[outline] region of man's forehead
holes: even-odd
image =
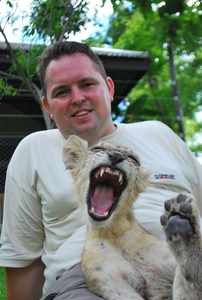
[[[58,72],[59,70],[61,74],[62,71],[67,71],[70,73],[82,73],[87,74],[83,76],[89,77],[92,71],[100,73],[99,72],[97,68],[95,63],[86,55],[81,53],[76,53],[78,54],[70,55],[63,55],[58,58],[51,61],[47,67],[46,71],[46,75],[51,74],[55,71]]]

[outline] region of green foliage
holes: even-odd
[[[89,1],[79,0],[63,0],[59,1],[45,0],[33,0],[31,3],[31,12],[29,16],[27,12],[22,11],[22,15],[15,16],[14,10],[11,8],[10,14],[8,17],[9,22],[12,22],[15,28],[15,22],[20,19],[24,20],[28,20],[26,25],[23,26],[23,32],[24,36],[39,42],[40,46],[30,44],[30,49],[15,51],[15,58],[13,53],[10,54],[13,56],[13,64],[9,71],[11,73],[22,75],[21,70],[19,73],[19,64],[29,79],[32,79],[36,74],[35,70],[37,57],[42,52],[45,42],[52,43],[56,41],[68,38],[70,33],[77,33],[91,20],[86,16],[89,8]],[[13,8],[14,2],[7,1],[8,5]],[[1,29],[3,33],[3,28],[1,28]]]
[[[131,3],[120,3],[117,7],[115,4],[115,12],[111,17],[107,34],[111,39],[111,43],[114,44],[118,39],[123,32],[128,29],[128,22],[126,21],[131,19],[133,15],[134,5]]]
[[[197,121],[196,116],[192,119],[191,119],[187,117],[186,116],[184,121],[185,127],[187,140],[186,141],[188,145],[192,152],[194,152],[196,156],[198,156],[202,154],[202,134],[201,136],[202,121]]]
[[[202,59],[201,48],[194,52],[196,53],[189,56],[185,55],[184,56],[180,56],[176,63],[178,71],[178,79],[179,77],[178,83],[180,92],[180,96],[182,100],[183,111],[185,116],[191,119],[195,118],[195,113],[201,111],[202,105],[202,88],[201,84],[202,68]]]
[[[36,35],[41,39],[46,42],[47,38],[52,42],[57,41],[63,39],[67,39],[70,33],[74,33],[80,31],[81,27],[84,27],[86,23],[90,21],[86,16],[88,9],[88,2],[82,0],[78,1],[64,0],[59,1],[45,0],[32,0],[31,7],[30,24],[25,26],[23,30],[25,35],[29,37]]]
[[[11,9],[13,6],[12,2],[8,0],[6,2],[6,3]],[[1,3],[2,0],[0,0]],[[3,0],[3,1],[4,1],[5,0]]]
[[[131,122],[152,119],[156,119],[162,121],[172,128],[177,134],[179,130],[179,125],[177,120],[172,91],[172,86],[169,62],[169,54],[167,48],[167,41],[173,44],[177,81],[182,109],[184,113],[184,121],[185,133],[187,142],[191,149],[197,154],[202,152],[202,142],[198,137],[202,132],[202,126],[196,118],[196,113],[202,111],[202,87],[201,83],[202,67],[202,45],[201,41],[202,23],[202,1],[168,0],[164,1],[158,0],[141,0],[121,1],[111,0],[115,11],[111,18],[108,31],[103,38],[103,44],[107,43],[114,48],[131,50],[148,51],[151,58],[150,69],[148,75],[142,78],[128,96],[127,102],[130,104],[120,106],[118,111],[112,112],[115,120],[119,115],[124,122]],[[99,37],[99,45],[102,45],[100,35]]]
[[[5,300],[6,298],[6,287],[5,272],[5,268],[0,267],[0,300]]]
[[[36,62],[37,58],[41,53],[45,47],[44,45],[33,45],[29,48],[31,49],[25,50],[19,49],[15,51],[15,52],[17,59],[18,62],[22,68],[26,73],[29,78],[31,79],[35,77],[36,77]],[[8,71],[12,74],[18,74],[18,67],[16,63],[16,61],[12,61],[12,64]]]
[[[2,98],[3,95],[7,95],[14,96],[18,93],[17,92],[14,88],[13,86],[7,84],[6,80],[0,77],[0,92]],[[0,102],[1,100],[1,99],[0,97]]]

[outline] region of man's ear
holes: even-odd
[[[47,101],[45,97],[42,97],[41,101],[44,108],[45,108],[49,115],[50,114],[51,116],[51,111]]]
[[[110,96],[110,101],[113,102],[114,98],[114,94],[115,90],[114,83],[111,77],[108,76],[107,79],[107,84]]]

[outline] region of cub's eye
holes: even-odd
[[[107,149],[99,147],[96,147],[89,149],[94,152],[104,151]]]
[[[128,158],[130,158],[136,165],[140,166],[140,161],[139,163],[138,159],[133,156],[130,156],[129,154]]]

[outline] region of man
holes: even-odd
[[[57,129],[38,132],[30,135],[21,142],[14,154],[8,168],[5,193],[5,205],[0,254],[0,265],[6,267],[8,300],[35,300],[40,298],[43,290],[48,295],[48,288],[56,284],[56,290],[50,290],[53,299],[60,289],[67,288],[57,299],[99,299],[99,297],[87,291],[79,265],[85,238],[85,223],[84,214],[77,205],[77,201],[69,171],[65,170],[62,160],[62,151],[65,141],[70,135],[74,134],[88,141],[90,145],[102,140],[117,142],[132,148],[139,157],[142,165],[152,170],[151,183],[146,192],[141,194],[135,206],[135,213],[138,220],[145,229],[163,240],[164,236],[161,230],[159,219],[163,209],[163,204],[165,200],[183,191],[191,192],[196,198],[202,216],[202,167],[183,141],[179,138],[165,125],[159,122],[143,122],[132,124],[114,124],[111,117],[111,105],[114,93],[114,83],[106,74],[102,64],[98,58],[87,45],[74,42],[59,42],[47,48],[39,59],[38,66],[38,72],[44,95],[41,102],[57,125]],[[56,280],[59,275],[60,279]]]

